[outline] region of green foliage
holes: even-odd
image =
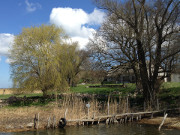
[[[77,52],[78,52],[77,47],[77,43],[71,43],[70,40],[61,28],[58,28],[53,25],[47,26],[49,25],[42,25],[39,27],[24,28],[20,34],[16,36],[14,43],[10,52],[10,58],[12,62],[11,64],[12,74],[11,76],[13,80],[15,88],[19,88],[23,91],[32,91],[36,89],[41,90],[45,96],[48,90],[68,90],[68,85],[67,78],[69,75],[72,79],[74,76],[74,69],[78,62],[79,58]]]

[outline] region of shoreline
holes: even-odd
[[[21,132],[31,131],[46,130],[46,129],[49,130],[44,126],[46,125],[41,124],[43,125],[40,125],[38,129],[34,129],[33,126],[34,126],[33,124],[31,128],[24,127],[20,127],[20,124],[18,129],[18,125],[15,127],[9,127],[9,130],[8,128],[5,128],[9,126],[1,127],[0,129],[0,133]],[[162,128],[175,129],[180,130],[180,117],[170,117],[166,119],[164,125],[163,124]],[[162,121],[163,117],[156,117],[151,119],[145,118],[137,122],[137,124],[155,125],[157,125],[157,130]],[[66,127],[75,126],[76,126],[78,125],[74,124],[67,123]]]
[[[165,120],[164,124],[163,124],[162,128],[175,129],[180,130],[180,117],[167,117]],[[156,117],[154,118],[149,119],[145,118],[138,122],[140,124],[155,125],[157,125],[157,129],[161,123],[163,119],[163,117]]]

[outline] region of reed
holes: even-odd
[[[86,104],[88,103],[90,104],[89,113],[89,118],[93,118],[94,116],[98,116],[107,115],[108,109],[107,105],[107,101],[99,101],[95,98],[92,96],[88,99],[72,94],[68,94],[70,95],[65,95],[60,99],[58,99],[58,104],[55,102],[51,102],[48,104],[44,106],[40,106],[20,107],[5,107],[0,109],[0,129],[2,129],[6,127],[4,126],[10,125],[14,127],[22,126],[25,127],[29,123],[33,123],[33,118],[34,120],[35,114],[39,114],[39,128],[44,128],[47,124],[48,119],[51,118],[51,120],[56,119],[56,123],[58,123],[58,119],[59,120],[64,117],[64,114],[67,110],[66,118],[67,120],[78,119],[84,119],[88,117],[88,114]],[[109,103],[109,114],[115,114],[124,113],[126,109],[126,100],[123,98],[116,99],[112,98],[110,98]]]

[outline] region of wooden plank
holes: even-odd
[[[131,119],[132,122],[134,118],[135,119],[139,119],[139,120],[144,116],[149,117],[153,116],[151,115],[154,114],[159,113],[164,111],[152,111],[150,112],[145,112],[129,113],[120,114],[112,115],[98,116],[94,116],[93,119],[71,119],[66,121],[69,122],[79,122],[77,123],[81,122],[85,123],[83,122],[90,122],[95,123],[93,122],[98,122],[98,123],[102,121],[107,121],[105,120],[110,119],[116,117],[117,120],[119,120],[123,118],[124,118],[125,121],[123,122],[127,122],[127,119]]]

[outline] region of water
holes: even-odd
[[[147,125],[142,125],[134,123],[128,123],[130,124],[112,125],[108,125],[100,124],[102,125],[84,126],[76,127],[72,126],[70,127],[66,127],[65,129],[47,130],[38,131],[33,131],[14,133],[0,133],[2,135],[180,135],[180,130],[170,129],[163,129],[160,131],[158,131],[157,126]]]

